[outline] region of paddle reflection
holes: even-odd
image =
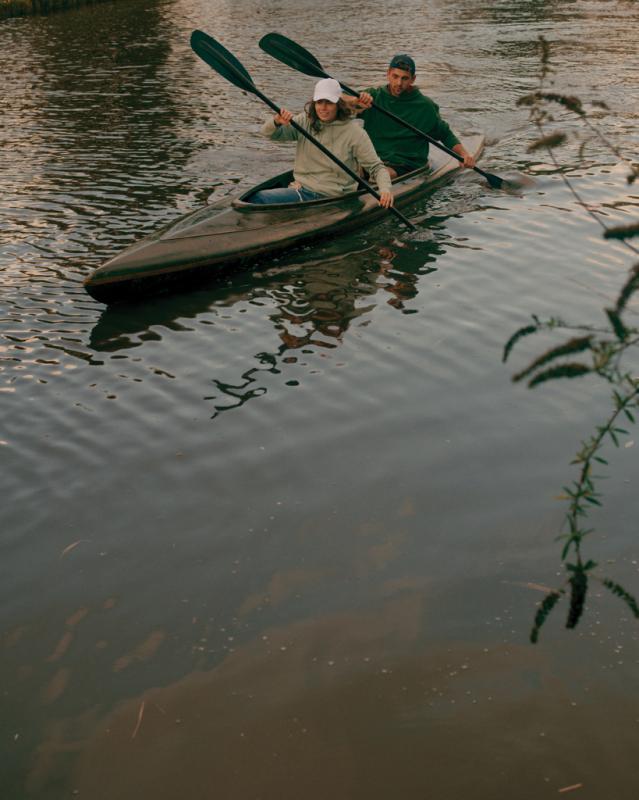
[[[210,380],[215,390],[203,398],[213,406],[212,418],[267,393],[267,375],[281,375],[291,363],[307,366],[305,357],[323,350],[336,350],[353,324],[365,325],[373,309],[384,302],[403,314],[415,313],[409,302],[417,295],[419,278],[436,271],[434,263],[443,250],[441,241],[432,240],[409,243],[393,240],[382,245],[365,245],[360,250],[345,252],[343,243],[320,248],[321,258],[310,258],[298,253],[269,268],[237,276],[221,287],[203,289],[174,297],[158,298],[138,306],[107,307],[91,332],[90,345],[95,351],[113,353],[142,346],[146,342],[163,338],[162,329],[175,332],[187,332],[202,324],[216,325],[219,319],[233,318],[230,308],[238,315],[255,306],[272,308],[267,315],[280,340],[276,348],[258,351],[253,357],[254,364],[230,380],[215,374]],[[287,385],[296,385],[298,380],[286,380]],[[211,311],[215,317],[206,320]]]

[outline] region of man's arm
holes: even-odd
[[[362,92],[357,96],[341,94],[341,99],[353,112],[357,114],[362,112],[371,107],[373,102],[373,96],[366,92]]]
[[[454,145],[451,149],[463,158],[463,166],[467,168],[473,168],[475,165],[475,160],[473,156],[469,154],[461,143]]]

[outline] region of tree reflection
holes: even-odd
[[[180,189],[192,192],[187,169],[196,144],[182,132],[192,124],[187,107],[177,101],[173,81],[167,80],[167,73],[175,75],[179,64],[172,64],[171,24],[161,3],[135,3],[118,6],[117,13],[105,5],[26,24],[19,43],[23,50],[13,56],[16,68],[28,67],[32,77],[29,94],[24,97],[24,82],[8,80],[7,90],[12,124],[21,132],[13,146],[15,161],[9,164],[6,188],[14,193],[10,232],[21,245],[18,251],[37,271],[43,252],[52,260],[59,260],[61,250],[68,254],[98,250],[98,261],[164,220]],[[33,252],[33,213],[20,215],[17,209],[32,209],[35,202],[41,210],[37,228],[38,252]],[[101,31],[99,35],[86,34],[92,26]],[[109,244],[103,253],[98,239]]]

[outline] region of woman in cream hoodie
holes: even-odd
[[[351,119],[351,112],[341,98],[341,87],[336,80],[329,78],[318,81],[315,87],[312,100],[305,106],[305,111],[295,116],[284,108],[262,127],[262,134],[275,141],[297,141],[294,169],[294,180],[287,188],[269,189],[258,192],[251,196],[250,203],[274,203],[301,202],[329,197],[338,197],[358,189],[356,181],[290,125],[291,119],[304,128],[353,171],[357,172],[361,166],[378,185],[380,196],[379,204],[386,208],[393,205],[390,176],[377,154],[368,135],[358,123]]]

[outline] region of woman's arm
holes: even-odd
[[[275,115],[262,126],[261,133],[268,138],[277,141],[296,141],[299,137],[299,133],[290,124],[291,120],[295,120],[298,124],[305,115],[301,114],[296,117],[291,112],[286,109],[282,108],[279,114]]]
[[[355,125],[355,131],[354,154],[359,164],[368,172],[370,176],[377,184],[380,195],[380,205],[386,208],[392,206],[394,201],[392,192],[391,179],[388,171],[381,161],[368,135],[359,125]]]

